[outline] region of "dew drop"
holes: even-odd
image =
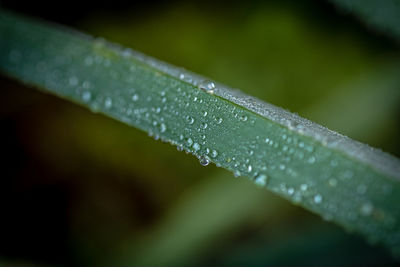
[[[201,124],[201,128],[206,129],[208,127],[207,122],[206,124],[205,122]]]
[[[212,150],[211,153],[211,157],[216,158],[218,156],[218,152],[216,150]]]
[[[333,178],[329,179],[328,183],[330,186],[335,187],[337,184],[337,180]]]
[[[250,173],[252,170],[252,165],[248,165],[247,171]]]
[[[307,191],[308,187],[308,185],[306,184],[301,184],[300,189],[303,191]]]
[[[371,203],[367,202],[363,204],[362,205],[360,209],[361,216],[362,215],[367,216],[371,215],[371,214],[373,210],[373,205]]]
[[[132,97],[132,101],[134,101],[134,102],[138,100],[139,99],[139,95],[138,94],[134,94]]]
[[[84,91],[82,94],[82,100],[85,102],[89,102],[91,99],[91,92],[89,91]]]
[[[205,157],[200,157],[199,160],[200,164],[204,166],[207,166],[210,162],[210,160]]]
[[[241,174],[241,172],[237,170],[235,172],[234,170],[234,175],[235,177],[239,177]]]
[[[267,185],[267,179],[268,181],[267,177],[268,178],[265,174],[260,174],[255,178],[254,183],[258,186],[259,186],[263,187]]]
[[[199,89],[200,89],[212,94],[214,92],[215,86],[214,82],[210,81],[203,81],[203,82],[199,84]]]
[[[199,151],[201,147],[197,142],[193,144],[193,148],[195,152]]]
[[[107,108],[108,109],[112,107],[112,99],[108,97],[106,98],[104,104],[106,109]]]
[[[187,144],[190,146],[192,146],[193,142],[194,141],[190,138],[187,139]]]
[[[289,190],[287,191],[289,195],[293,195],[294,192],[294,188],[291,187],[287,189]]]
[[[194,122],[194,118],[190,116],[187,116],[186,119],[187,120],[189,124],[193,124]]]
[[[314,201],[316,204],[320,204],[322,201],[322,196],[319,194],[318,194],[314,196]]]
[[[312,156],[308,159],[308,163],[312,164],[315,163],[316,160],[314,156]]]
[[[160,132],[163,133],[165,132],[167,128],[165,124],[163,123],[161,123],[160,128]]]
[[[216,119],[217,124],[221,124],[223,121],[223,119],[219,117],[219,118]]]
[[[204,117],[206,117],[208,113],[207,111],[204,111],[203,114]]]

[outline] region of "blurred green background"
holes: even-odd
[[[377,266],[397,265],[389,253],[378,245],[368,244],[363,238],[342,229],[240,178],[236,179],[226,171],[212,166],[202,167],[196,158],[177,151],[173,146],[155,141],[144,133],[55,97],[44,94],[3,76],[0,77],[1,159],[2,176],[0,180],[0,265],[89,266],[126,264],[132,266]],[[346,135],[399,156],[400,152],[400,47],[398,41],[374,30],[364,22],[326,1],[221,1],[165,1],[147,2],[114,0],[110,3],[71,1],[17,1],[1,1],[6,8],[73,27],[93,35],[99,36],[209,77],[296,113]]]

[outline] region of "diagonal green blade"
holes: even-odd
[[[345,11],[353,14],[360,18],[365,23],[370,26],[388,35],[400,40],[400,0],[384,0],[386,1],[378,0],[328,0],[334,3],[338,6]]]
[[[156,139],[167,141],[199,158],[201,164],[206,165],[212,162],[231,171],[237,176],[244,176],[253,180],[258,185],[269,189],[285,198],[349,229],[365,235],[369,240],[382,243],[398,255],[400,251],[400,164],[399,160],[381,151],[357,142],[289,112],[187,71],[156,60],[134,51],[59,26],[41,22],[0,10],[0,71],[23,82],[81,105],[147,132]]]

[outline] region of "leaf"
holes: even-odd
[[[285,198],[345,227],[362,234],[372,241],[382,243],[396,254],[400,254],[400,208],[397,204],[400,199],[400,161],[388,154],[348,138],[282,109],[200,76],[98,38],[94,38],[72,30],[22,17],[3,10],[0,14],[0,68],[2,72],[23,82],[81,105],[147,132],[156,139],[169,142],[199,158],[201,164],[206,165],[211,162],[232,172],[237,176],[245,176],[261,187],[266,187]]]
[[[378,30],[394,37],[398,40],[400,40],[400,0],[388,0],[384,1],[376,0],[329,0],[347,12],[353,13],[357,16],[367,24],[373,27]]]

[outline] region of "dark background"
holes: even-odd
[[[0,265],[111,265],[124,263],[135,266],[264,266],[268,265],[327,266],[373,266],[396,265],[389,253],[378,245],[368,244],[363,238],[350,233],[266,191],[255,187],[244,179],[233,179],[231,174],[214,166],[202,167],[195,158],[176,151],[174,147],[148,138],[146,134],[62,100],[42,93],[1,75],[0,80],[0,146],[2,155],[0,189]],[[2,6],[21,13],[69,26],[143,52],[147,54],[205,75],[297,113],[332,129],[396,155],[400,156],[400,91],[399,44],[389,36],[376,31],[357,18],[325,1],[205,1],[121,1],[103,2],[67,1],[14,1],[0,1]]]

